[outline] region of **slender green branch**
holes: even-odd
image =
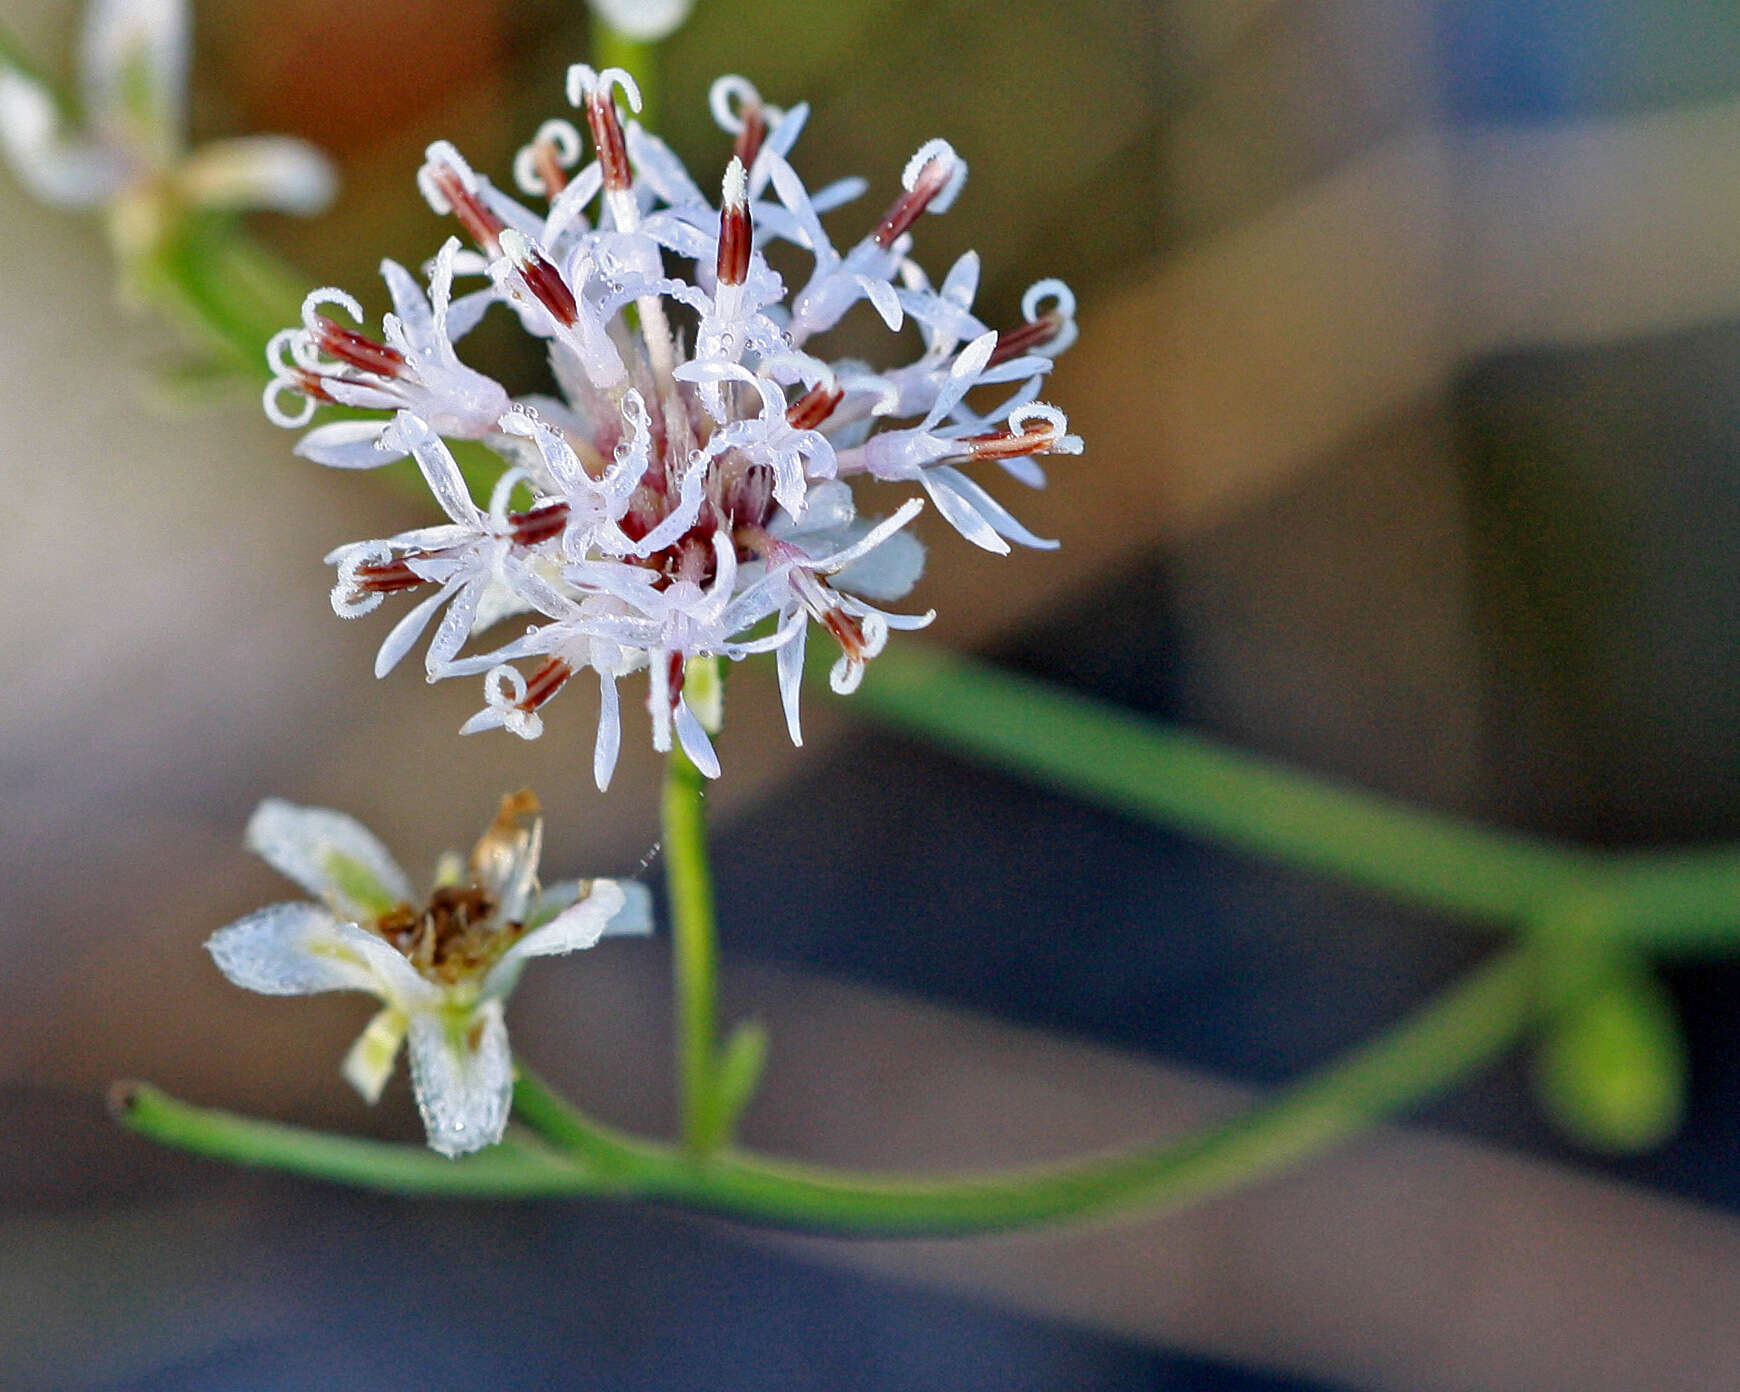
[[[590,1181],[581,1161],[509,1137],[499,1145],[462,1160],[450,1160],[427,1148],[346,1137],[241,1116],[214,1109],[192,1107],[145,1083],[118,1083],[110,1092],[110,1108],[121,1124],[162,1143],[216,1160],[283,1171],[387,1192],[501,1198],[566,1196],[585,1191]]]
[[[704,1159],[674,1147],[630,1138],[587,1119],[524,1071],[516,1090],[516,1114],[563,1154],[512,1141],[464,1161],[451,1162],[422,1149],[324,1135],[189,1106],[141,1084],[129,1085],[116,1108],[122,1122],[139,1132],[203,1155],[397,1192],[502,1197],[561,1196],[635,1197],[671,1201],[745,1218],[846,1233],[899,1235],[999,1230],[1179,1206],[1252,1182],[1309,1157],[1483,1067],[1517,1039],[1537,1016],[1539,998],[1534,954],[1520,947],[1498,956],[1388,1033],[1266,1103],[1157,1148],[1026,1170],[970,1176],[885,1175],[837,1171],[727,1149]]]
[[[1054,686],[905,641],[877,657],[856,698],[878,719],[1024,777],[1144,818],[1407,902],[1484,925],[1524,929],[1570,895],[1600,895],[1608,911],[1587,925],[1588,932],[1661,951],[1732,947],[1740,938],[1740,848],[1726,846],[1698,852],[1604,853],[1497,830],[1288,769]]]
[[[714,1101],[717,1039],[716,1006],[717,953],[713,885],[708,850],[705,803],[705,778],[681,750],[674,747],[667,760],[661,799],[661,823],[671,921],[676,1050],[682,1131],[686,1144],[698,1155],[718,1144]]]

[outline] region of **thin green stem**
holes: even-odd
[[[588,1120],[531,1075],[522,1071],[516,1090],[516,1114],[562,1154],[515,1140],[460,1162],[447,1161],[419,1148],[328,1136],[189,1106],[143,1085],[129,1085],[116,1109],[125,1124],[145,1134],[203,1155],[396,1192],[499,1197],[586,1196],[667,1200],[739,1217],[844,1233],[906,1235],[1005,1230],[1178,1206],[1231,1190],[1303,1160],[1483,1067],[1515,1041],[1537,1016],[1541,1001],[1534,952],[1521,946],[1495,958],[1391,1031],[1273,1099],[1156,1148],[1032,1169],[977,1175],[891,1175],[838,1171],[726,1149],[704,1159],[687,1150],[632,1138]]]
[[[1525,930],[1569,896],[1600,895],[1609,911],[1588,923],[1586,933],[1655,950],[1697,951],[1732,947],[1740,937],[1740,848],[1726,846],[1691,852],[1605,853],[1494,829],[1289,769],[1042,682],[910,642],[891,647],[870,666],[857,699],[875,718],[1032,780],[1149,820],[1479,925]]]
[[[708,850],[704,777],[679,747],[668,755],[661,797],[662,840],[671,920],[675,1035],[682,1136],[693,1154],[704,1154],[717,1144],[715,1085],[717,1037],[716,1010],[717,952],[713,887]]]
[[[444,1196],[505,1198],[563,1196],[586,1191],[587,1173],[579,1160],[509,1137],[499,1145],[462,1160],[451,1160],[425,1148],[340,1136],[188,1105],[143,1082],[118,1083],[110,1092],[111,1109],[121,1124],[165,1144],[216,1160],[277,1170],[383,1191]]]

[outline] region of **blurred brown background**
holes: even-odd
[[[1540,1131],[1514,1072],[1433,1116],[1450,1134],[1399,1132],[1202,1212],[1104,1234],[955,1245],[784,1249],[657,1215],[401,1205],[191,1165],[112,1134],[92,1099],[116,1075],[144,1075],[187,1097],[350,1129],[413,1133],[402,1082],[369,1114],[335,1072],[364,1007],[351,999],[265,1003],[227,988],[199,948],[209,931],[284,889],[236,846],[251,805],[269,792],[355,812],[417,869],[470,836],[501,790],[532,782],[551,813],[551,866],[630,874],[654,844],[653,757],[628,758],[608,798],[590,788],[587,700],[570,696],[540,743],[455,737],[475,689],[367,675],[380,624],[332,619],[323,552],[413,521],[391,490],[296,461],[245,392],[187,410],[160,385],[180,351],[164,328],[117,314],[96,229],[34,206],[0,177],[0,393],[13,674],[0,701],[5,937],[14,995],[0,1063],[10,1081],[4,1382],[28,1386],[432,1386],[492,1371],[507,1386],[1730,1388],[1740,1362],[1735,1065],[1721,1035],[1736,978],[1717,969],[1674,978],[1695,1047],[1691,1132],[1665,1159],[1599,1173]],[[920,258],[935,275],[969,245],[985,255],[987,321],[1008,321],[1031,280],[1061,274],[1080,297],[1082,335],[1048,388],[1089,448],[1013,509],[1062,551],[992,559],[935,528],[921,601],[941,611],[935,633],[1279,756],[1432,804],[1554,833],[1631,844],[1740,835],[1736,437],[1740,403],[1740,36],[1728,5],[1320,0],[700,4],[668,51],[660,124],[703,181],[726,151],[703,102],[714,74],[741,70],[773,101],[815,106],[796,161],[810,182],[864,172],[872,192],[832,222],[848,238],[880,208],[912,148],[944,133],[973,164],[964,199],[921,229]],[[721,788],[735,1007],[769,1016],[777,1054],[750,1139],[844,1162],[910,1164],[1035,1158],[1178,1128],[1395,1018],[1478,946],[1451,930],[1038,801],[854,724],[850,703],[811,695],[802,752],[785,746],[765,672],[735,677]],[[563,68],[588,52],[583,8],[546,1],[204,3],[198,14],[195,133],[286,129],[324,142],[343,163],[347,192],[329,219],[262,229],[318,283],[346,285],[379,311],[378,258],[421,262],[443,237],[411,181],[423,145],[446,136],[493,175],[560,100]],[[534,975],[516,1002],[516,1042],[608,1115],[656,1128],[668,1114],[660,944],[617,946]],[[965,819],[958,863],[928,866],[960,900],[959,962],[938,978],[851,899],[824,900],[814,938],[756,916],[873,865],[895,876]],[[1005,862],[1044,840],[1129,910],[1133,958],[1061,883],[1018,897]],[[1063,976],[1000,998],[980,943],[1078,940],[1079,1004]],[[13,0],[6,19],[44,56],[70,52],[69,7]],[[477,353],[514,353],[508,333],[482,330]]]

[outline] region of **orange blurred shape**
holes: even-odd
[[[451,104],[457,94],[491,82],[501,74],[506,44],[503,0],[278,0],[270,6],[238,5],[228,21],[235,38],[233,70],[221,76],[251,129],[294,131],[341,157],[370,147],[395,130]]]

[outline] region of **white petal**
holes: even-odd
[[[938,478],[936,468],[921,473],[921,481],[940,512],[966,539],[993,553],[1007,555],[1010,551],[1009,545],[973,507],[942,478]]]
[[[869,554],[847,565],[836,574],[832,582],[836,588],[879,602],[898,600],[906,595],[923,574],[925,555],[923,545],[910,533],[900,532],[888,537]]]
[[[596,786],[603,792],[607,789],[619,756],[621,735],[618,692],[615,678],[608,674],[600,672],[600,708],[594,752],[594,773]]]
[[[447,333],[450,341],[456,342],[470,332],[482,319],[499,298],[492,287],[460,296],[450,302],[447,314]]]
[[[376,837],[352,817],[326,809],[300,806],[278,799],[267,799],[256,809],[246,829],[245,844],[285,876],[330,904],[334,911],[352,919],[369,919],[412,897],[406,876]]]
[[[409,1046],[413,1088],[432,1149],[453,1157],[475,1151],[501,1140],[511,1105],[513,1072],[507,1035],[499,1001],[489,1000],[469,1012],[442,1009],[422,1011],[411,1016]]]
[[[395,1004],[412,1004],[434,991],[386,941],[352,923],[335,919],[331,912],[315,904],[301,902],[270,905],[219,930],[205,944],[222,972],[236,985],[269,995],[303,995],[335,990],[362,990]]]
[[[799,625],[793,637],[778,649],[776,659],[778,682],[789,734],[794,746],[802,747],[799,701],[803,672],[803,664],[807,641],[807,623]]]
[[[311,429],[295,446],[294,453],[327,466],[356,469],[376,468],[406,456],[404,450],[385,447],[382,436],[389,422],[377,419],[337,421]]]
[[[391,1073],[408,1027],[408,1018],[404,1012],[389,1005],[374,1016],[348,1052],[340,1072],[369,1104],[377,1102]]]
[[[463,585],[454,596],[430,644],[426,657],[426,672],[432,680],[444,674],[447,664],[454,659],[469,637],[475,622],[478,604],[489,582],[487,576],[477,575]]]
[[[434,333],[434,319],[432,309],[421,285],[405,268],[387,257],[380,264],[380,273],[387,284],[395,312],[409,337],[414,343],[426,343],[432,340]]]
[[[608,929],[613,919],[624,911],[627,901],[623,887],[613,880],[602,879],[593,882],[589,893],[525,936],[506,953],[485,979],[481,993],[486,998],[506,995],[511,988],[524,961],[534,957],[560,955],[594,946]]]
[[[424,421],[407,411],[399,411],[386,438],[400,442],[414,456],[435,499],[454,522],[481,528],[482,517],[471,498],[457,464],[445,443]]]
[[[1039,549],[1058,549],[1059,541],[1040,538],[1024,526],[972,478],[949,466],[940,466],[929,471],[929,480],[943,478],[950,489],[962,498],[1001,535],[1019,544]]]
[[[423,599],[400,619],[389,633],[377,652],[374,664],[374,676],[382,679],[395,668],[424,630],[435,611],[450,595],[454,586],[450,584]]]
[[[121,153],[96,141],[64,139],[59,129],[59,119],[53,99],[44,88],[14,70],[0,66],[0,147],[23,183],[41,200],[69,207],[93,207],[108,201],[120,191],[130,177],[127,161]]]
[[[106,137],[141,144],[155,157],[166,160],[184,132],[190,37],[189,18],[184,0],[92,0],[86,11],[80,68],[83,97],[93,128]]]
[[[720,763],[707,733],[685,698],[679,700],[674,713],[676,733],[685,754],[704,776],[714,780],[720,776]]]
[[[304,141],[282,136],[251,136],[214,141],[200,148],[181,165],[176,177],[184,193],[195,206],[225,210],[260,208],[306,216],[318,213],[329,205],[338,189],[335,167],[318,149]]]

